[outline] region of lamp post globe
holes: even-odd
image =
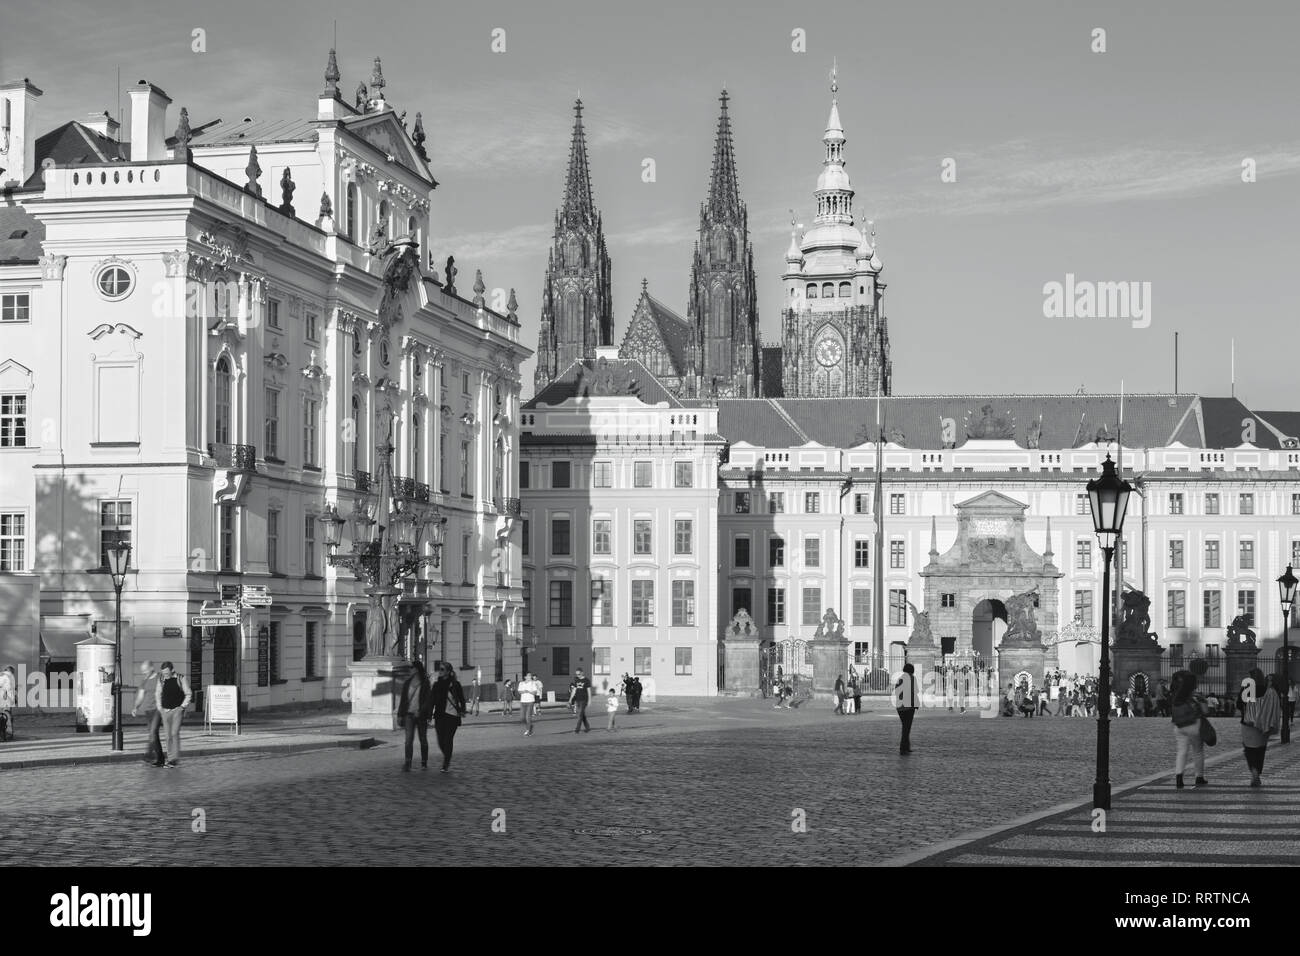
[[[111,749],[116,752],[124,749],[121,700],[122,686],[121,639],[121,594],[129,568],[131,545],[120,535],[105,552],[115,594],[115,622],[114,673],[112,686],[113,700],[113,728]]]
[[[1110,605],[1110,565],[1115,549],[1121,540],[1124,519],[1132,486],[1117,475],[1113,460],[1107,454],[1100,476],[1088,482],[1086,487],[1096,534],[1103,552],[1103,606],[1099,671],[1096,764],[1093,799],[1094,808],[1109,811],[1111,804],[1111,788],[1109,778],[1109,724],[1112,683],[1110,663],[1109,630],[1112,609]]]
[[[1297,585],[1300,581],[1293,572],[1292,566],[1288,565],[1284,574],[1277,579],[1280,601],[1282,608],[1283,632],[1282,661],[1278,693],[1281,698],[1282,718],[1280,741],[1285,744],[1290,743],[1290,711],[1291,661],[1289,645],[1289,623],[1295,601]]]

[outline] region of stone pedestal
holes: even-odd
[[[906,660],[913,665],[915,678],[924,698],[925,706],[936,706],[935,702],[944,700],[944,689],[942,681],[938,678],[935,668],[941,656],[941,649],[933,644],[918,643],[906,647]],[[891,687],[895,675],[891,675]]]
[[[725,682],[721,692],[730,696],[754,697],[760,695],[760,639],[741,637],[735,638],[729,637],[723,641],[723,662]]]
[[[403,658],[383,657],[369,657],[348,665],[350,677],[351,712],[348,718],[348,728],[358,730],[397,730],[397,712],[402,688],[412,671],[410,663]]]
[[[1161,670],[1162,649],[1155,640],[1137,643],[1131,642],[1116,643],[1112,648],[1111,656],[1113,689],[1116,694],[1122,696],[1128,692],[1130,685],[1130,678],[1134,675],[1140,673],[1145,675],[1149,694],[1154,696],[1159,685]]]
[[[843,677],[847,682],[849,661],[848,656],[850,643],[847,639],[821,638],[810,642],[813,652],[813,694],[819,698],[831,699],[834,695],[836,678]]]
[[[1046,650],[1041,644],[1008,644],[1004,642],[997,650],[998,656],[998,687],[994,689],[999,695],[1004,693],[1016,674],[1025,671],[1030,674],[1035,687],[1041,687],[1044,681]]]
[[[1225,688],[1226,694],[1235,700],[1245,678],[1249,676],[1250,670],[1258,666],[1258,647],[1252,644],[1243,642],[1232,642],[1224,651],[1226,665]]]

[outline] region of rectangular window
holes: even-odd
[[[750,568],[750,538],[746,536],[734,539],[734,566],[737,568]]]
[[[592,668],[594,676],[606,676],[611,674],[611,647],[593,647],[593,663]]]
[[[675,519],[674,524],[674,554],[681,555],[687,555],[692,553],[693,543],[693,519]]]
[[[1171,493],[1169,496],[1169,514],[1174,515],[1182,515],[1184,512],[1184,497],[1182,493]]]
[[[691,462],[687,461],[679,461],[674,463],[674,487],[681,488],[689,488],[693,487],[693,466]]]
[[[652,555],[652,521],[648,519],[634,519],[634,554],[641,555]]]
[[[608,626],[613,624],[612,607],[612,582],[606,579],[596,578],[591,581],[591,625],[596,626]]]
[[[267,555],[268,571],[273,574],[278,573],[280,569],[279,565],[280,511],[270,508],[267,512]]]
[[[672,626],[693,626],[695,622],[695,582],[687,580],[673,580],[672,585]]]
[[[690,676],[693,674],[692,665],[692,648],[687,647],[685,648],[679,647],[674,649],[674,674],[678,676]]]
[[[890,540],[890,565],[891,569],[901,569],[905,568],[905,542],[901,540]]]
[[[27,415],[27,396],[23,394],[2,394],[0,398],[0,447],[11,448],[27,447],[26,439],[28,430]]]
[[[1180,570],[1184,568],[1184,541],[1180,539],[1172,539],[1169,543],[1169,568],[1172,570]]]
[[[750,492],[736,492],[734,496],[734,513],[739,514],[750,514]]]
[[[109,566],[107,551],[110,546],[119,542],[131,544],[133,527],[132,522],[132,502],[128,500],[107,500],[100,502],[100,544],[99,567],[106,570]],[[131,565],[139,567],[138,556],[133,551]]]
[[[804,567],[815,568],[820,567],[820,539],[817,537],[804,537]]]
[[[1300,568],[1300,539],[1294,539],[1291,541],[1290,556],[1290,564],[1293,569]]]
[[[551,487],[557,489],[566,489],[570,487],[570,462],[566,461],[553,461],[551,464]]]
[[[871,543],[870,539],[860,538],[854,540],[854,568],[870,568],[870,553]]]
[[[894,515],[901,515],[905,513],[904,502],[905,494],[890,494],[890,513]]]
[[[446,494],[450,492],[446,466],[446,434],[440,434],[438,445],[439,454],[438,463],[438,473],[439,489],[442,493]]]
[[[1253,570],[1255,566],[1254,544],[1253,540],[1242,540],[1239,544],[1239,565],[1241,570]]]
[[[857,626],[871,626],[872,622],[871,588],[854,588],[852,592],[852,625]]]
[[[219,570],[225,572],[236,571],[235,512],[233,506],[223,506],[218,509],[219,537]]]
[[[612,488],[612,462],[604,461],[593,462],[593,487],[600,488]]]
[[[654,580],[645,579],[631,581],[632,613],[631,624],[649,626],[654,624]]]
[[[524,490],[530,488],[530,463],[525,460],[520,460],[519,465],[518,479],[519,489]]]
[[[1293,494],[1291,496],[1291,513],[1294,515],[1300,515],[1300,494]]]
[[[768,509],[769,513],[776,514],[784,513],[784,492],[769,492],[768,497]]]
[[[871,495],[866,493],[854,493],[854,511],[858,514],[869,514],[871,509]]]
[[[1205,546],[1205,566],[1207,570],[1218,570],[1220,567],[1220,542],[1215,539],[1207,539]]]
[[[466,395],[470,395],[470,376],[469,372],[462,372],[462,393]]]
[[[785,588],[767,588],[767,621],[769,625],[785,624]]]
[[[304,517],[304,574],[308,576],[320,576],[321,569],[317,559],[316,539],[317,517],[307,513]]]
[[[530,554],[530,520],[525,518],[521,520],[521,553],[526,556]]]
[[[0,513],[0,572],[20,572],[24,570],[25,554],[25,513]]]
[[[805,492],[805,513],[820,513],[820,492]]]
[[[308,342],[318,342],[318,319],[315,314],[307,313],[305,316],[305,337]]]
[[[1076,540],[1076,569],[1085,570],[1091,569],[1092,565],[1092,543],[1091,539],[1084,538]]]
[[[771,537],[769,540],[769,567],[775,568],[784,566],[784,539],[779,537]]]
[[[1256,592],[1252,589],[1240,589],[1237,593],[1237,614],[1245,616],[1247,625],[1254,626],[1256,622],[1255,614],[1256,608]]]
[[[1220,497],[1218,493],[1207,493],[1205,497],[1205,514],[1210,515],[1218,515],[1220,512]]]
[[[889,625],[894,626],[907,626],[907,589],[891,589],[889,593]]]
[[[647,676],[651,675],[651,660],[652,648],[648,647],[634,647],[634,676]]]
[[[1089,626],[1093,625],[1093,592],[1089,590],[1075,590],[1074,595],[1074,612],[1075,618],[1085,625]]]
[[[956,594],[952,592],[941,593],[941,608],[948,609],[955,608],[956,604]],[[1038,607],[1036,603],[1034,607]]]
[[[573,627],[572,606],[572,582],[566,580],[550,581],[549,604],[549,615],[548,619],[550,626],[563,627]]]
[[[318,467],[318,456],[317,431],[319,416],[319,402],[311,398],[304,398],[303,409],[303,467]]]
[[[281,621],[271,621],[269,625],[269,678],[271,684],[281,683]]]
[[[570,649],[567,647],[556,647],[552,649],[552,676],[568,676],[570,672]]]
[[[1203,627],[1222,627],[1222,592],[1218,590],[1206,590],[1203,594]]]
[[[731,616],[733,617],[743,609],[747,613],[751,611],[752,607],[752,589],[748,587],[733,587],[732,592],[732,603]]]
[[[652,463],[643,461],[634,462],[634,487],[639,488],[648,488],[652,487]]]
[[[468,496],[472,495],[473,491],[471,483],[471,467],[472,455],[470,442],[466,441],[462,441],[461,446],[462,450],[461,471],[461,492],[462,496]]]
[[[24,323],[30,321],[30,294],[26,293],[0,295],[0,322],[7,322]]]
[[[1089,498],[1087,494],[1076,494],[1075,499],[1075,515],[1088,515],[1090,512]]]
[[[466,584],[472,583],[471,573],[472,557],[472,539],[470,534],[467,533],[462,535],[461,545],[462,544],[461,556],[462,560],[462,582]]]
[[[814,626],[820,623],[822,611],[821,604],[821,587],[803,587],[802,592],[802,600],[801,623],[806,626]]]
[[[1186,594],[1185,590],[1178,589],[1169,591],[1167,595],[1167,626],[1181,628],[1186,626]]]
[[[318,676],[317,672],[318,648],[318,623],[313,621],[306,621],[305,626],[304,649],[304,677],[311,678]]]
[[[592,553],[599,555],[610,555],[612,551],[612,521],[608,519],[593,519]]]
[[[1252,515],[1255,513],[1254,502],[1254,495],[1249,493],[1239,494],[1239,513],[1242,515]]]
[[[279,402],[280,394],[279,390],[267,387],[264,391],[264,424],[263,451],[265,459],[279,459]]]
[[[551,524],[551,553],[555,556],[567,556],[571,554],[570,523],[569,518],[553,518]]]
[[[531,580],[525,580],[521,582],[522,591],[521,600],[521,626],[526,627],[531,627],[531,597],[532,591],[531,584]]]
[[[269,300],[267,304],[267,324],[270,329],[280,329],[279,307],[280,303],[276,300]]]

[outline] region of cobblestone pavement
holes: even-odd
[[[661,705],[638,715],[619,714],[619,731],[606,733],[603,714],[592,713],[593,733],[575,736],[563,708],[552,709],[533,738],[523,739],[517,726],[495,715],[471,719],[458,735],[453,772],[440,775],[435,741],[430,771],[402,772],[398,735],[379,734],[382,745],[367,751],[324,750],[290,755],[213,756],[189,761],[172,770],[113,765],[26,770],[2,775],[0,831],[6,834],[5,862],[31,865],[122,864],[433,864],[449,846],[464,864],[660,864],[819,865],[882,862],[903,852],[1057,805],[1091,791],[1096,722],[1083,719],[982,719],[976,714],[921,713],[913,727],[914,755],[897,755],[897,716],[885,711],[836,718],[820,707],[776,712],[764,701],[730,700]],[[1112,726],[1112,779],[1118,784],[1173,765],[1173,736],[1166,720],[1117,720]],[[191,832],[195,810],[202,810],[207,832]]]

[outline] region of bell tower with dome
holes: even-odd
[[[812,227],[800,236],[795,225],[786,258],[782,323],[783,392],[785,397],[858,397],[890,394],[891,369],[887,322],[882,310],[885,285],[880,279],[883,264],[877,252],[874,225],[864,231],[855,225],[853,210],[854,191],[845,168],[844,147],[846,140],[839,113],[837,71],[831,70],[832,103],[823,140],[825,155],[815,194],[817,209]]]

